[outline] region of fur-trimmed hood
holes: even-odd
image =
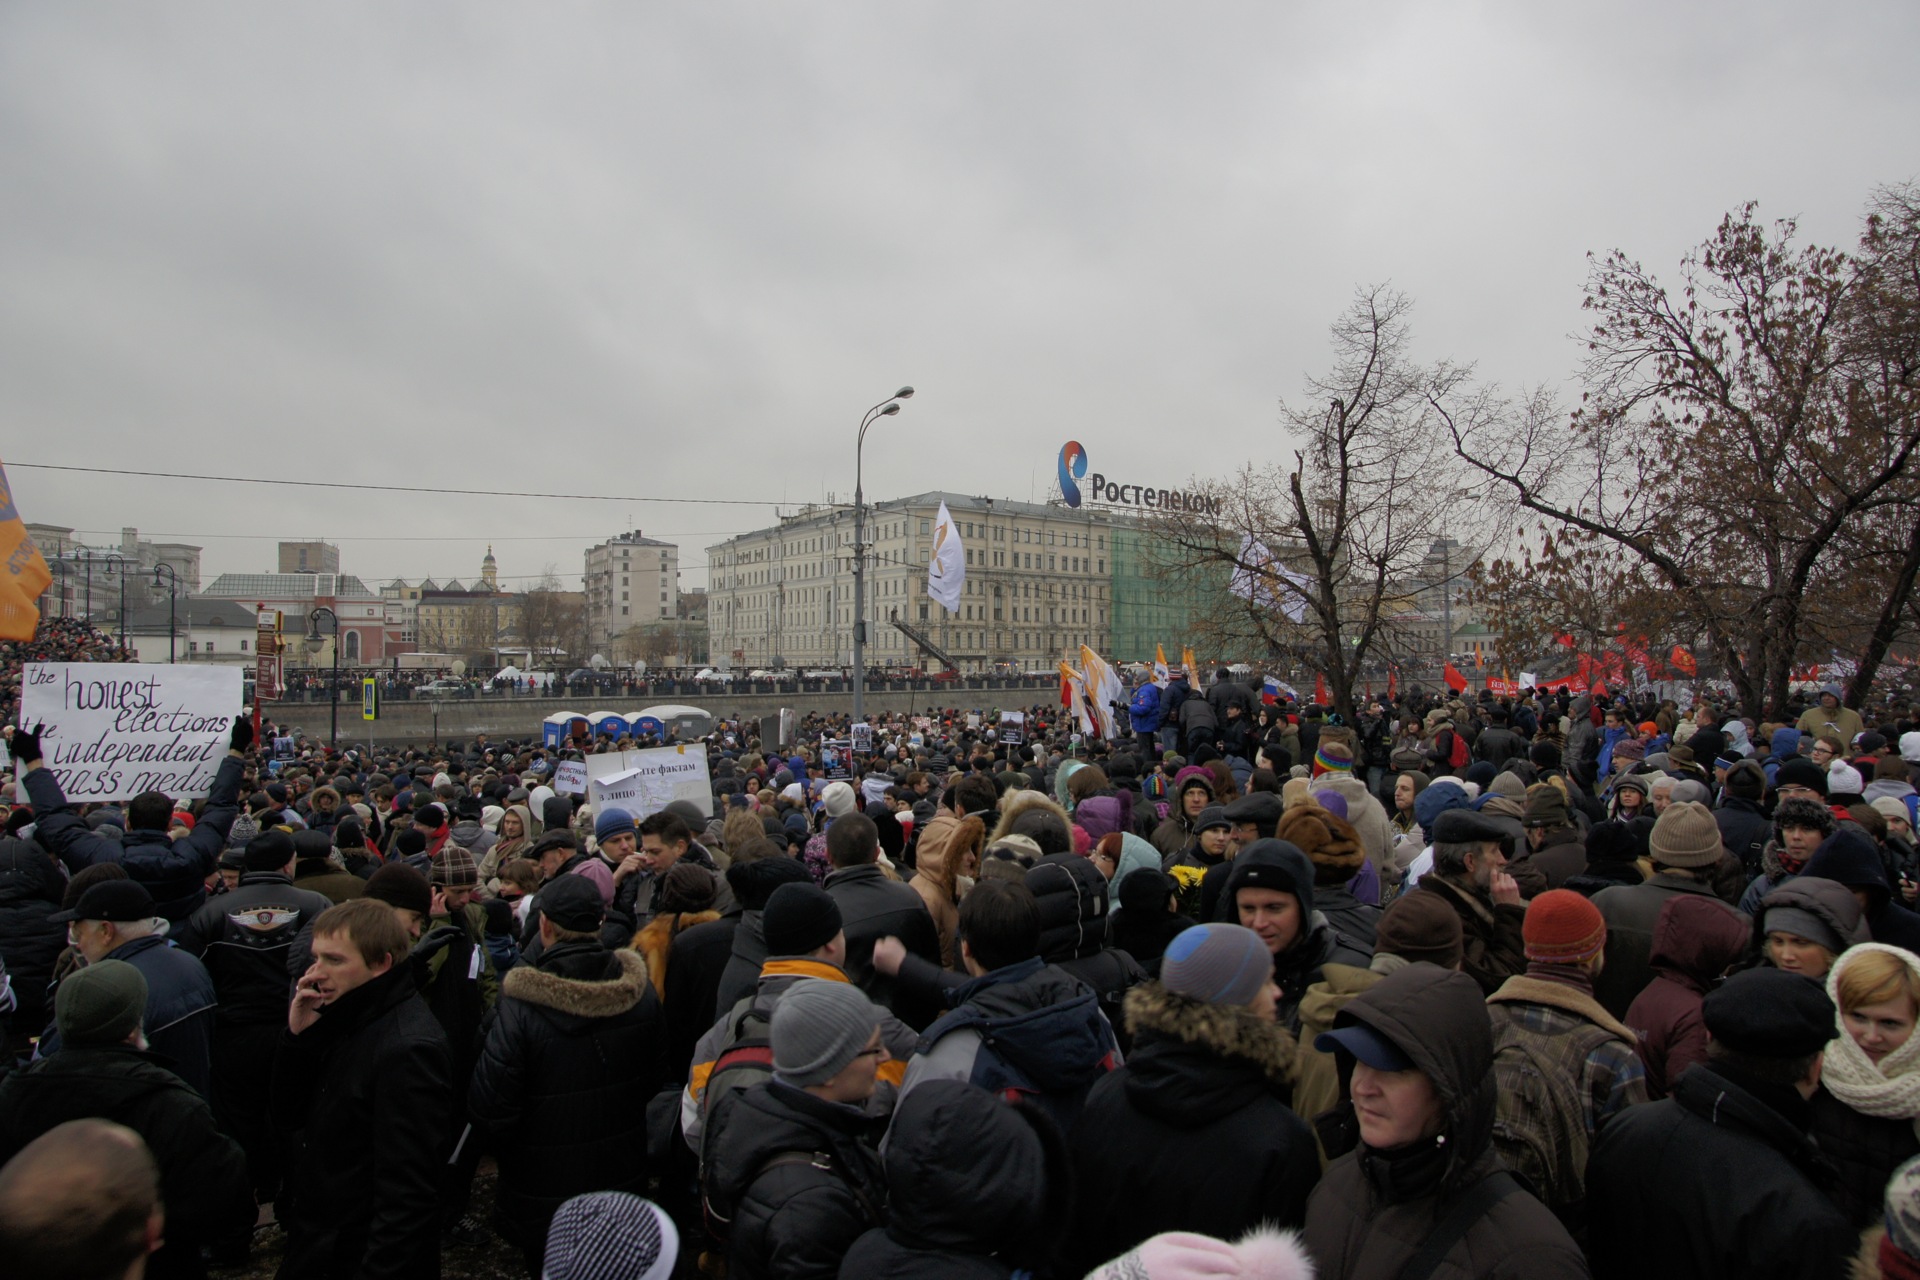
[[[691,927],[720,919],[721,912],[710,911],[657,915],[634,936],[631,946],[644,958],[649,978],[657,994],[664,1000],[664,985],[670,948],[677,934]]]
[[[1043,809],[1058,816],[1064,825],[1071,825],[1071,820],[1065,808],[1042,791],[1024,789],[1009,792],[1001,803],[999,820],[986,842],[990,845],[1009,833],[1013,823],[1019,816],[1033,809]]]
[[[1294,1053],[1294,1042],[1274,1023],[1261,1020],[1249,1009],[1201,1002],[1171,992],[1161,983],[1155,980],[1135,987],[1126,994],[1123,1007],[1126,1025],[1133,1036],[1158,1035],[1226,1057],[1254,1064],[1275,1082],[1287,1080]]]
[[[984,849],[985,829],[980,817],[969,815],[956,819],[950,811],[940,811],[922,831],[916,849],[915,869],[917,876],[941,890],[950,898],[956,895],[964,853],[971,851],[976,868],[979,856]]]
[[[627,1012],[646,996],[649,986],[646,962],[638,952],[624,949],[608,953],[620,970],[617,976],[606,980],[585,980],[569,978],[528,965],[519,966],[508,973],[502,984],[502,995],[565,1014],[592,1019],[612,1017]]]

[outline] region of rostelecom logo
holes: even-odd
[[[1070,508],[1078,508],[1082,503],[1082,494],[1076,481],[1085,476],[1089,466],[1087,453],[1079,442],[1070,440],[1063,445],[1058,458],[1058,480],[1063,498]]]

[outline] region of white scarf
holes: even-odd
[[[1839,1014],[1839,1035],[1826,1049],[1821,1081],[1835,1098],[1858,1113],[1876,1117],[1909,1120],[1920,1137],[1920,1070],[1920,1028],[1902,1046],[1875,1064],[1854,1040],[1845,1023],[1844,1014]],[[1826,991],[1839,1010],[1838,980],[1842,969],[1856,956],[1867,951],[1882,951],[1899,957],[1916,975],[1920,975],[1920,959],[1903,949],[1879,943],[1862,943],[1849,948],[1829,972]]]

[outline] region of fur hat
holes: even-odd
[[[1275,832],[1276,838],[1294,845],[1307,855],[1313,866],[1315,884],[1321,886],[1342,885],[1358,874],[1367,858],[1355,828],[1343,818],[1334,815],[1318,805],[1310,803],[1295,806],[1283,813]]]

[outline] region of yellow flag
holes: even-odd
[[[29,641],[36,632],[39,614],[36,602],[51,584],[52,575],[44,559],[28,535],[16,507],[4,471],[0,466],[0,566],[0,629],[0,640]]]
[[[1153,670],[1154,682],[1162,686],[1166,685],[1170,678],[1170,674],[1163,646],[1156,643],[1155,660],[1153,664]]]
[[[1191,686],[1197,691],[1200,687],[1200,676],[1192,648],[1189,646],[1182,649],[1182,660]]]

